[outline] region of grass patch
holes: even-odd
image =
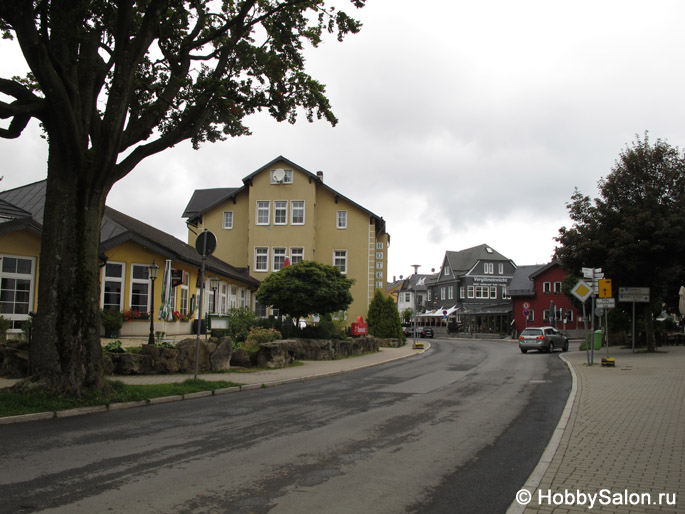
[[[87,393],[82,398],[76,398],[43,391],[25,392],[16,392],[9,389],[0,390],[0,417],[11,416],[41,412],[49,412],[82,407],[105,405],[124,402],[141,401],[153,398],[193,393],[203,391],[208,391],[240,385],[229,381],[208,381],[188,379],[184,382],[179,383],[148,385],[127,385],[118,381],[107,381],[106,386],[100,390]]]

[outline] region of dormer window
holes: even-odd
[[[449,276],[450,274],[450,270],[448,266],[445,266],[443,270],[444,277],[445,276]]]
[[[270,173],[270,184],[293,184],[293,171],[290,169],[286,169],[278,168],[276,169],[272,169]]]

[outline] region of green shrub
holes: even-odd
[[[109,343],[103,347],[103,351],[105,352],[116,353],[122,353],[126,351],[126,349],[122,347],[122,344],[120,340],[116,340]]]
[[[246,307],[245,307],[231,309],[228,314],[229,320],[228,319],[229,325],[228,331],[231,338],[236,342],[245,341],[251,329],[257,325],[259,321],[258,316]]]
[[[229,329],[211,329],[211,336],[216,338],[220,338],[230,336],[230,332]]]
[[[6,331],[10,328],[11,324],[11,320],[5,319],[1,314],[0,316],[0,342],[5,342],[6,340]]]

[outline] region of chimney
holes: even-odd
[[[320,181],[323,182],[324,178],[324,174],[323,171],[317,171],[316,174]]]

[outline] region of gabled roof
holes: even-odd
[[[105,251],[127,241],[133,241],[173,260],[177,260],[197,267],[201,267],[201,257],[195,248],[172,236],[143,222],[109,207],[105,207],[101,227],[100,250]],[[40,234],[43,226],[34,218],[38,214],[42,222],[46,180],[0,193],[0,200],[8,201],[9,197],[21,203],[22,208],[32,213],[32,217],[19,219],[0,224],[0,233],[12,230],[30,229]],[[247,270],[236,268],[225,262],[211,256],[207,258],[206,267],[208,271],[258,287],[260,282],[248,275]]]
[[[376,225],[383,231],[385,231],[385,223],[384,219],[365,208],[326,185],[320,177],[282,156],[279,156],[268,163],[243,178],[243,186],[238,188],[225,188],[196,190],[190,200],[182,216],[188,218],[189,223],[196,221],[199,217],[213,208],[217,205],[235,196],[240,192],[248,188],[255,176],[269,169],[275,164],[279,162],[284,162],[287,166],[291,167],[308,176],[310,182],[316,181],[324,188],[332,193],[335,197],[340,198],[360,209],[371,217],[376,221]]]
[[[511,281],[508,287],[508,292],[509,296],[531,296],[535,293],[533,277],[539,273],[543,269],[548,267],[548,265],[524,265],[515,270]]]
[[[488,245],[483,244],[459,251],[446,251],[445,258],[454,277],[466,274],[481,260],[494,261],[511,261]]]
[[[43,180],[37,182],[9,190],[0,192],[0,199],[9,204],[29,214],[36,222],[42,225],[43,221],[43,212],[47,181]]]

